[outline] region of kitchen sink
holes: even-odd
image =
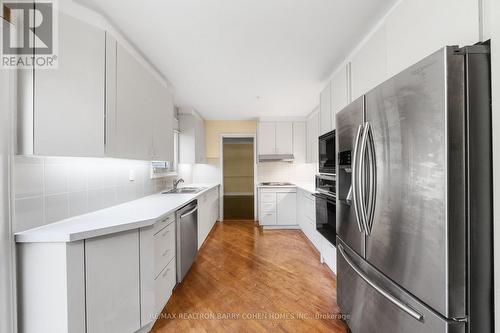
[[[164,194],[188,194],[197,193],[206,188],[202,187],[199,187],[201,188],[195,187],[181,187],[183,188],[172,189],[161,193]]]

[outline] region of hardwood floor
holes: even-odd
[[[252,222],[225,222],[216,225],[198,254],[197,260],[181,284],[176,287],[172,296],[152,330],[155,333],[178,332],[337,332],[341,333],[348,332],[347,326],[339,317],[339,310],[336,304],[336,281],[333,274],[319,262],[319,255],[301,232],[294,230],[262,230]]]

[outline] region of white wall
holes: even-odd
[[[14,205],[14,232],[20,231],[54,222],[73,216],[90,212],[140,198],[157,192],[171,185],[171,179],[167,178],[150,180],[150,162],[144,161],[96,158],[25,157],[16,155],[14,165],[13,185]],[[135,181],[129,181],[130,171],[135,175]]]

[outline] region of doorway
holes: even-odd
[[[222,135],[221,137],[222,193],[222,216],[224,220],[255,220],[255,136],[234,135],[228,136]]]

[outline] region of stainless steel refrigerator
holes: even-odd
[[[338,304],[353,333],[384,332],[414,333],[419,332],[493,332],[492,176],[490,58],[488,44],[463,47],[445,47],[383,83],[352,103],[336,115],[338,188],[337,215],[337,292]]]

